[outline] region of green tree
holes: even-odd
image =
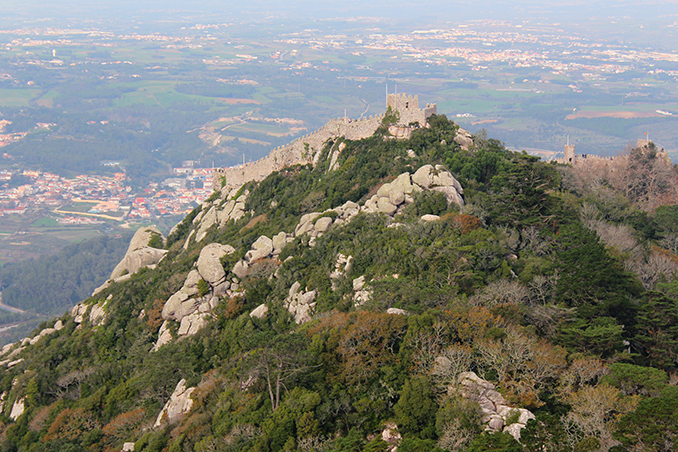
[[[627,414],[618,422],[616,436],[622,443],[628,446],[642,445],[644,451],[654,452],[675,450],[675,446],[678,442],[678,400],[678,386],[667,386],[657,396],[642,400],[635,411]]]
[[[415,434],[423,438],[436,438],[435,427],[436,413],[438,409],[433,391],[429,379],[423,376],[419,376],[406,381],[402,389],[400,398],[394,407],[398,425],[402,428],[404,432]]]
[[[523,448],[521,444],[513,438],[509,433],[484,433],[476,437],[466,451],[467,452],[522,452]]]

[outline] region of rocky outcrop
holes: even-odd
[[[158,334],[158,338],[154,345],[152,351],[157,351],[159,348],[168,343],[173,339],[169,326],[168,320],[165,320],[161,326]]]
[[[200,221],[195,240],[198,242],[202,241],[211,227],[218,223],[218,219],[216,206],[211,206],[207,212],[207,213],[203,215]]]
[[[155,248],[149,246],[149,242],[156,236],[161,238],[164,244],[165,239],[161,232],[154,226],[149,226],[138,229],[132,239],[125,255],[112,272],[110,278],[103,284],[94,290],[92,296],[94,296],[110,286],[114,282],[122,282],[128,279],[133,274],[137,272],[144,267],[151,267],[155,265],[163,258],[167,251]]]
[[[300,282],[295,282],[290,289],[289,295],[285,301],[284,306],[294,317],[297,324],[305,323],[311,320],[311,315],[313,312],[316,305],[313,301],[316,295],[316,291],[308,291],[304,292],[300,291],[301,287]]]
[[[216,243],[212,243],[203,247],[196,263],[196,269],[190,271],[187,276],[181,289],[175,293],[165,302],[161,315],[165,321],[159,331],[153,350],[157,350],[163,345],[171,341],[172,337],[167,321],[175,320],[180,323],[177,333],[178,336],[190,336],[195,334],[206,325],[211,317],[210,313],[217,305],[220,298],[231,294],[230,289],[235,285],[227,279],[227,274],[220,259],[236,251],[232,246]],[[206,284],[205,288],[200,288],[201,283]],[[203,292],[207,288],[207,293]]]
[[[111,293],[105,300],[101,300],[93,304],[80,303],[71,308],[70,313],[78,327],[88,318],[92,326],[96,327],[104,324],[106,320],[106,306],[114,296]],[[88,316],[85,315],[89,312]]]
[[[183,317],[182,317],[180,325],[177,334],[180,336],[190,336],[195,334],[203,328],[211,317],[210,315],[204,312],[195,312]]]
[[[365,277],[364,275],[357,278],[352,281],[354,293],[353,298],[355,308],[361,306],[372,299],[372,290],[365,287]]]
[[[332,225],[340,225],[348,222],[360,212],[360,206],[352,201],[348,201],[341,206],[321,212],[313,212],[302,216],[298,224],[295,228],[294,235],[296,237],[307,235],[313,238],[319,237],[329,230]]]
[[[436,215],[428,214],[426,214],[422,216],[421,215],[420,220],[424,222],[429,222],[438,221],[441,219],[440,216]]]
[[[385,424],[385,427],[381,434],[382,440],[387,443],[387,450],[390,452],[396,452],[402,440],[402,435],[399,433],[397,424],[391,421],[387,421]]]
[[[240,194],[240,187],[229,189],[222,187],[217,198],[210,201],[205,201],[201,207],[201,211],[195,217],[192,221],[193,226],[183,245],[183,249],[187,250],[192,240],[196,242],[202,242],[212,228],[217,227],[222,228],[232,221],[237,221],[245,216],[245,203],[250,191],[246,190]]]
[[[361,210],[368,213],[375,213],[380,212],[390,216],[400,213],[405,205],[413,202],[415,194],[424,190],[432,190],[441,192],[445,197],[449,205],[454,204],[463,205],[463,189],[457,180],[441,166],[424,165],[412,175],[407,172],[400,175],[392,182],[382,185],[374,196],[367,200]]]
[[[468,150],[474,145],[473,138],[470,132],[462,128],[459,128],[454,139],[455,142],[464,150]]]
[[[245,255],[245,261],[251,263],[269,256],[274,251],[273,242],[270,238],[265,236],[261,236],[252,244],[252,248]]]
[[[24,413],[25,409],[25,397],[16,400],[15,401],[13,405],[9,416],[10,418],[11,419],[15,421]]]
[[[173,393],[159,414],[154,425],[154,429],[166,423],[171,424],[179,420],[184,415],[190,411],[193,405],[193,401],[191,398],[191,394],[195,391],[196,387],[186,388],[185,385],[187,380],[183,379],[178,382]]]
[[[344,277],[352,270],[353,264],[353,256],[346,256],[342,253],[338,253],[335,263],[334,271],[329,275],[331,280],[332,286],[332,290],[337,290],[340,279]]]
[[[134,274],[141,268],[148,265],[155,264],[162,258],[167,251],[160,249],[150,247],[149,243],[154,236],[159,236],[164,241],[162,234],[156,227],[151,226],[141,228],[136,232],[131,241],[127,251],[123,259],[114,269],[109,279],[114,280],[124,274]]]
[[[212,243],[203,248],[198,259],[197,264],[198,271],[203,280],[210,284],[210,286],[214,287],[225,281],[226,274],[221,262],[221,258],[236,251],[231,245],[223,245],[216,243]]]
[[[31,338],[25,338],[20,341],[22,346],[29,345],[35,345],[39,340],[60,330],[63,328],[63,323],[61,320],[57,320],[52,328],[45,328],[39,333],[35,336]],[[15,344],[7,344],[3,349],[3,354],[10,349]],[[10,355],[10,359],[14,354]],[[0,362],[0,364],[5,363],[6,362]]]
[[[250,317],[257,318],[261,319],[266,317],[269,311],[268,307],[264,304],[261,304],[250,313]]]
[[[461,395],[470,400],[477,402],[480,406],[483,416],[482,421],[486,426],[486,430],[497,432],[506,432],[510,434],[518,441],[520,440],[520,433],[530,419],[536,419],[533,413],[528,410],[521,408],[513,408],[509,406],[503,397],[495,388],[493,384],[479,377],[473,372],[463,372],[458,377]],[[448,358],[440,357],[436,361],[436,366],[445,366],[445,360]]]

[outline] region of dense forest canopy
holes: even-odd
[[[0,451],[113,451],[132,441],[135,451],[387,451],[397,441],[399,451],[669,451],[678,446],[678,377],[678,308],[676,208],[670,204],[647,210],[643,196],[633,196],[606,180],[582,181],[575,168],[546,163],[526,154],[510,152],[500,142],[477,135],[473,148],[464,151],[454,140],[457,125],[440,115],[405,141],[390,139],[384,126],[371,138],[344,143],[336,169],[330,170],[330,152],[337,143],[328,143],[316,166],[294,166],[242,187],[233,197],[247,196],[244,217],[209,229],[199,243],[192,238],[213,207],[227,204],[219,192],[180,223],[167,238],[168,253],[154,269],[142,269],[127,281],[112,285],[85,304],[106,306],[105,321],[99,325],[64,314],[63,327],[21,351],[0,382],[4,402]],[[313,212],[336,220],[336,212],[328,210],[352,201],[362,204],[386,184],[427,164],[444,165],[464,188],[464,206],[450,203],[437,191],[420,191],[396,217],[363,213],[313,238],[299,233],[277,255],[252,261],[246,273],[236,278],[234,267],[261,237],[294,232],[302,216]],[[230,245],[235,250],[220,260],[227,278],[240,286],[232,296],[220,298],[207,325],[196,334],[180,336],[178,322],[163,322],[162,308],[193,271],[202,247],[211,243]],[[501,417],[501,425],[525,424],[518,442],[509,430],[484,428],[494,422],[458,379],[472,371],[512,409]],[[152,425],[182,378],[193,389],[191,409],[179,420]],[[298,325],[286,304],[294,286],[315,294],[312,320]],[[172,340],[157,349],[153,346],[162,325],[168,325]],[[351,265],[336,273],[340,256],[351,256]],[[22,415],[9,418],[19,400],[26,406]],[[202,279],[197,288],[207,294],[211,287]],[[268,315],[249,315],[264,304]]]

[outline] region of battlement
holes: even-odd
[[[419,106],[418,95],[409,96],[404,94],[391,93],[387,95],[387,108],[398,112],[400,116],[399,121],[399,125],[408,125],[411,123],[419,123],[420,126],[424,126],[430,116],[437,113],[437,104],[427,104],[424,109],[420,109]]]
[[[215,176],[224,177],[227,188],[233,188],[253,180],[262,180],[273,172],[297,164],[317,164],[320,158],[322,149],[327,142],[342,137],[351,140],[359,140],[372,136],[381,124],[386,113],[380,113],[365,118],[351,119],[343,117],[332,119],[315,131],[297,138],[287,145],[277,147],[260,160],[228,168],[220,168],[215,170]],[[427,126],[427,118],[437,113],[437,104],[427,104],[424,109],[420,109],[417,95],[410,96],[402,94],[387,94],[387,104],[391,109],[399,111],[399,124],[405,127],[412,123],[417,123],[422,127]],[[333,162],[339,156],[333,154]]]

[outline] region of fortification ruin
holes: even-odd
[[[590,166],[603,167],[610,167],[616,163],[628,161],[628,155],[624,154],[615,156],[600,156],[592,154],[583,154],[577,155],[575,151],[575,145],[568,142],[564,147],[564,157],[553,159],[557,163],[570,165],[574,167]],[[640,150],[642,154],[651,150],[656,151],[657,158],[671,165],[670,159],[664,148],[657,149],[652,141],[644,139],[638,139],[635,148]]]
[[[355,120],[346,118],[336,118],[331,120],[319,129],[313,132],[296,139],[287,145],[275,148],[265,157],[256,161],[233,167],[215,169],[215,176],[225,178],[225,187],[232,188],[239,186],[249,181],[260,181],[273,172],[297,164],[316,164],[320,156],[320,152],[325,144],[330,140],[336,140],[339,136],[351,140],[360,140],[373,135],[382,122],[385,112],[365,118]],[[409,130],[415,127],[425,127],[430,116],[437,113],[437,104],[427,104],[425,108],[419,109],[418,95],[410,96],[403,94],[387,94],[387,108],[398,112],[398,122],[396,126],[399,130],[398,137],[409,137]]]

